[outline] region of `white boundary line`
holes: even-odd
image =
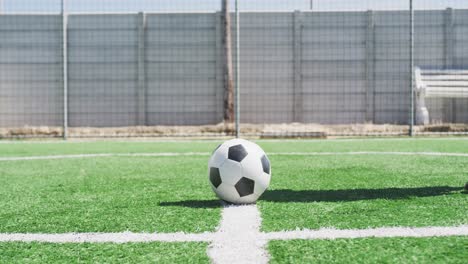
[[[180,233],[156,233],[152,234],[148,233],[140,233],[125,232],[121,233],[75,233],[53,234],[30,234],[12,233],[0,234],[0,242],[30,242],[53,243],[136,243],[159,242],[208,242],[213,240],[213,233],[190,234]]]
[[[199,152],[186,152],[174,153],[168,152],[166,153],[112,153],[90,154],[80,154],[60,155],[38,156],[10,157],[0,157],[0,161],[16,161],[39,160],[75,159],[88,158],[111,157],[168,157],[191,156],[209,156],[211,153]],[[364,151],[359,152],[277,152],[267,154],[270,156],[323,156],[346,155],[385,155],[424,156],[436,156],[459,157],[468,157],[468,153],[454,153],[432,152],[386,152]]]
[[[187,234],[183,233],[134,233],[130,232],[114,233],[74,233],[52,234],[16,233],[0,233],[0,242],[33,242],[56,243],[135,243],[158,242],[215,242],[211,248],[216,247],[223,248],[227,250],[233,247],[251,250],[263,249],[264,243],[270,240],[291,240],[295,239],[310,240],[338,239],[343,238],[353,239],[358,238],[362,238],[421,237],[438,237],[461,236],[468,236],[468,225],[457,226],[453,227],[389,227],[369,229],[331,229],[309,230],[286,231],[266,233],[262,233],[258,232],[257,225],[251,225],[250,220],[255,219],[248,217],[251,219],[240,224],[250,223],[245,226],[245,232],[235,226],[240,222],[235,222],[231,219],[240,219],[244,216],[242,214],[232,218],[231,213],[227,213],[231,218],[225,218],[218,232],[214,233]],[[243,240],[247,244],[240,244]],[[227,227],[228,223],[232,227]],[[235,229],[236,233],[232,233]]]
[[[106,157],[167,157],[190,156],[208,156],[211,154],[207,153],[189,152],[183,153],[112,153],[90,154],[80,154],[60,155],[38,156],[13,157],[0,157],[0,161],[14,161],[35,160],[46,160],[69,159],[91,158]]]
[[[351,229],[347,230],[331,229],[309,230],[287,231],[281,232],[263,233],[263,239],[270,240],[281,240],[304,239],[310,240],[319,239],[333,239],[346,238],[350,239],[359,238],[366,238],[373,237],[380,238],[403,237],[429,237],[452,236],[468,236],[468,224],[456,227],[423,227],[419,228],[401,227],[389,227],[370,229]]]
[[[297,152],[275,153],[268,153],[269,156],[275,155],[280,156],[323,156],[346,155],[391,155],[418,156],[445,156],[464,157],[468,157],[468,153],[455,153],[433,152],[389,152],[367,151],[361,151],[359,152]]]
[[[213,241],[208,249],[208,255],[214,263],[260,263],[268,263],[269,256],[265,248],[268,240],[262,239],[260,231],[261,223],[262,219],[256,205],[242,205],[240,206],[228,206],[224,207],[220,226],[215,234]]]

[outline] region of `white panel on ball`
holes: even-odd
[[[249,153],[249,155],[241,162],[242,168],[242,176],[245,177],[255,180],[260,179],[263,174],[263,170],[261,162],[261,156],[256,153],[253,154]]]
[[[225,202],[237,203],[237,201],[240,197],[236,190],[233,186],[226,184],[222,183],[217,189],[214,189],[215,192],[219,199],[220,198],[222,200],[227,201]]]
[[[209,163],[209,167],[213,167],[218,168],[227,160],[228,151],[228,147],[224,145],[220,145],[215,151],[213,154],[210,159]],[[213,155],[215,154],[216,152],[216,155]]]
[[[271,176],[269,174],[263,173],[261,178],[256,180],[254,191],[256,195],[260,196],[265,192],[268,187],[270,183]]]
[[[219,167],[221,178],[223,183],[226,183],[233,186],[242,178],[242,168],[240,164],[240,163],[232,161],[228,159]]]

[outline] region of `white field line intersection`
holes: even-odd
[[[0,233],[0,242],[32,242],[55,243],[134,243],[157,242],[209,242],[218,241],[217,244],[220,245],[218,238],[224,236],[220,232],[227,234],[233,234],[221,228],[220,231],[213,233],[185,234],[187,233],[135,233],[131,232],[113,233],[66,233],[58,234],[24,233]],[[344,238],[352,239],[357,238],[364,238],[419,237],[438,237],[461,236],[468,236],[468,225],[448,227],[388,227],[368,229],[335,229],[327,228],[316,230],[308,230],[284,231],[267,233],[255,232],[255,237],[248,235],[249,238],[255,238],[261,246],[265,241],[274,240],[291,240],[295,239],[310,240],[330,240]],[[229,245],[236,240],[232,239]]]
[[[170,157],[193,156],[208,156],[212,154],[205,152],[162,152],[160,153],[108,153],[86,154],[51,155],[43,156],[34,156],[12,157],[0,157],[0,161],[16,161],[39,160],[75,159],[88,158],[111,157]],[[278,152],[268,153],[269,156],[313,156],[354,155],[392,155],[415,156],[436,156],[459,157],[468,157],[468,153],[455,153],[433,152],[390,152],[368,151],[361,151],[357,152]]]
[[[381,228],[354,230],[325,229],[315,230],[301,230],[264,233],[260,232],[261,220],[260,213],[256,205],[245,205],[241,206],[224,206],[222,220],[216,233],[187,234],[183,233],[133,233],[129,232],[117,233],[76,233],[54,234],[42,234],[0,233],[0,242],[30,242],[53,243],[138,243],[161,242],[210,242],[207,253],[213,263],[232,263],[234,259],[236,263],[268,263],[269,257],[266,247],[269,240],[284,240],[301,239],[305,240],[324,239],[380,237],[425,237],[458,236],[468,236],[468,225],[453,227],[425,227],[419,228],[401,227]]]

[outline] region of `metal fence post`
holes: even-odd
[[[220,123],[223,119],[224,111],[223,105],[224,87],[224,75],[222,70],[223,68],[223,48],[222,37],[223,39],[222,32],[222,26],[223,20],[221,11],[220,12],[215,13],[215,46],[216,51],[215,54],[216,58],[215,59],[215,67],[214,72],[215,70],[216,86],[215,91],[216,109],[220,111],[216,116]]]
[[[235,78],[236,78],[235,84],[236,82],[235,89],[235,119],[236,133],[236,137],[239,138],[241,133],[240,128],[240,25],[239,4],[239,0],[235,1],[236,24],[236,74]]]
[[[409,64],[409,68],[410,74],[409,72],[410,80],[410,109],[409,132],[409,136],[414,136],[414,96],[415,98],[414,89],[414,17],[413,0],[409,0],[410,9],[409,12],[410,12],[409,19],[409,60],[410,60]]]
[[[302,13],[297,10],[294,12],[293,37],[293,64],[294,70],[293,89],[293,122],[303,122],[303,109],[302,86],[302,25]]]
[[[444,65],[445,69],[450,69],[453,67],[454,51],[454,29],[453,12],[453,8],[447,8],[444,13]],[[446,114],[451,117],[451,122],[456,123],[456,99],[444,99]]]
[[[141,12],[137,14],[139,18],[138,21],[138,70],[138,75],[137,98],[137,124],[142,126],[147,125],[146,108],[146,80],[145,57],[145,42],[146,20],[146,15]]]
[[[62,60],[63,66],[63,138],[66,140],[68,137],[68,33],[68,17],[66,13],[66,0],[62,0],[61,5],[62,23],[62,27],[63,61]]]
[[[224,122],[229,123],[234,123],[236,118],[235,109],[235,92],[233,72],[233,59],[232,48],[233,44],[232,33],[232,18],[230,10],[231,4],[230,6],[231,0],[222,0],[222,9],[223,19],[222,23],[223,27],[223,58],[224,66],[223,64],[224,84]],[[236,6],[237,8],[237,1]]]
[[[448,7],[445,11],[444,16],[444,50],[445,68],[451,68],[453,65],[454,49],[454,32],[453,9]]]
[[[367,10],[367,23],[365,44],[366,50],[366,121],[374,123],[375,121],[375,68],[375,39],[374,14],[372,10]]]

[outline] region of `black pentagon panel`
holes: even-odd
[[[265,173],[270,174],[270,162],[266,155],[263,155],[261,159],[263,170]]]
[[[217,188],[221,185],[222,181],[218,168],[210,168],[210,180],[214,187]]]
[[[240,179],[239,182],[236,183],[235,187],[241,198],[242,197],[247,196],[253,194],[254,192],[254,187],[255,183],[253,180],[243,177],[245,178]]]
[[[231,147],[230,146],[228,153],[228,159],[239,162],[241,162],[248,154],[245,148],[241,145],[236,145]]]

